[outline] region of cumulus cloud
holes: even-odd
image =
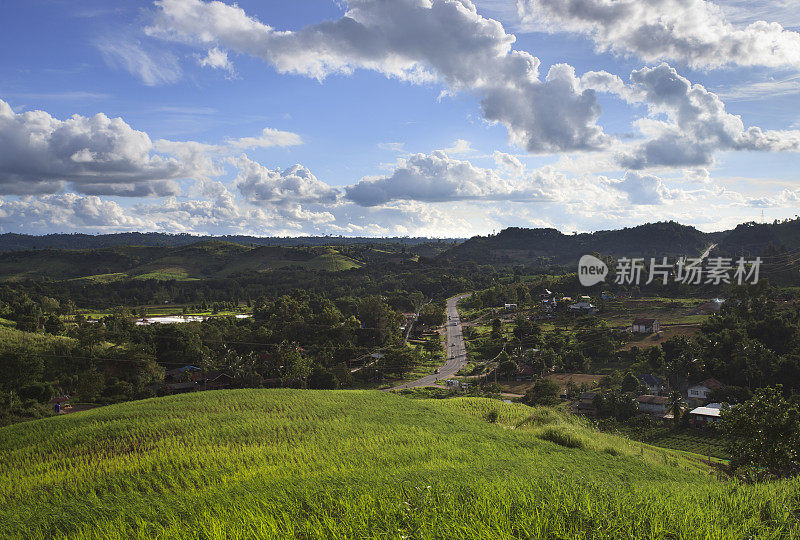
[[[399,200],[407,201],[440,202],[467,200],[518,200],[533,201],[552,200],[560,196],[567,181],[566,177],[547,167],[536,171],[518,180],[506,178],[495,170],[477,167],[469,162],[452,158],[442,151],[435,151],[429,154],[415,154],[400,160],[391,175],[383,177],[364,178],[354,185],[346,187],[346,198],[362,206],[376,206]]]
[[[227,72],[232,75],[234,71],[233,65],[228,58],[227,52],[215,47],[213,47],[207,51],[206,56],[199,59],[198,62],[200,66],[215,69],[219,69]]]
[[[43,111],[32,111],[16,114],[6,102],[0,100],[0,194],[23,194],[52,193],[60,190],[67,184],[77,191],[88,194],[149,195],[173,195],[179,190],[174,180],[192,173],[179,159],[154,154],[154,145],[146,133],[133,129],[120,118],[110,118],[103,114],[87,117],[76,115],[62,121]]]
[[[298,134],[286,131],[282,131],[271,128],[264,128],[260,136],[254,137],[247,137],[235,139],[229,139],[226,143],[230,146],[241,149],[266,148],[275,146],[286,147],[300,145],[303,143],[302,139]]]
[[[652,167],[703,167],[713,164],[715,152],[728,150],[751,151],[800,151],[800,130],[763,130],[758,127],[745,128],[743,121],[739,116],[728,113],[721,99],[698,84],[694,84],[677,73],[675,69],[665,63],[653,68],[644,68],[631,73],[631,87],[627,92],[628,99],[646,102],[651,116],[635,122],[636,126],[648,137],[647,141],[621,154],[617,160],[623,167],[636,170]],[[658,115],[665,115],[668,121],[659,120]]]
[[[339,191],[316,178],[306,167],[298,164],[284,170],[276,169],[270,169],[244,156],[231,160],[239,170],[238,175],[235,182],[237,189],[250,203],[271,203],[281,205],[305,203],[335,203],[339,197]]]
[[[630,171],[625,174],[622,180],[616,181],[611,183],[612,187],[625,193],[632,204],[639,205],[655,205],[662,204],[667,200],[678,198],[681,193],[677,190],[671,190],[667,188],[661,178],[653,175],[645,174]]]
[[[551,32],[556,31],[579,32],[590,36],[599,50],[634,55],[647,61],[672,60],[700,69],[717,68],[729,65],[800,68],[800,34],[784,29],[780,24],[757,21],[740,28],[729,22],[719,6],[707,0],[547,0],[517,0],[518,10],[524,25],[531,29]]]
[[[112,201],[104,200],[96,196],[83,196],[72,193],[38,197],[26,197],[16,200],[0,200],[0,224],[6,230],[12,229],[16,231],[31,232],[62,230],[86,229],[106,231],[127,230],[152,230],[154,224],[145,219],[129,215],[122,206]]]
[[[527,52],[511,50],[516,37],[507,33],[499,22],[482,17],[470,0],[351,0],[342,19],[307,26],[297,31],[279,31],[250,17],[238,6],[198,0],[157,0],[153,23],[145,30],[151,35],[206,47],[221,47],[265,59],[281,73],[293,73],[321,79],[333,73],[351,74],[355,69],[369,69],[413,83],[442,82],[451,92],[468,91],[478,96],[485,120],[505,125],[513,142],[535,153],[597,149],[608,145],[612,141],[596,123],[600,110],[593,90],[582,88],[571,67],[563,65],[553,66],[543,81],[538,74],[539,60]]]

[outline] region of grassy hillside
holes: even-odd
[[[147,247],[135,246],[82,250],[55,250],[19,251],[0,254],[0,280],[13,281],[28,279],[80,280],[89,283],[104,283],[128,279],[185,280],[226,277],[239,273],[260,272],[293,265],[313,269],[336,271],[359,267],[361,263],[343,255],[333,247],[291,248],[275,246],[250,247],[228,242],[209,241],[176,247]]]
[[[595,432],[555,412],[484,399],[414,400],[381,392],[270,390],[245,390],[187,394],[118,405],[0,428],[0,538],[518,538],[789,538],[800,534],[800,484],[796,482],[754,486],[717,481],[699,460]]]

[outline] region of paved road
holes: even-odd
[[[448,299],[446,310],[447,319],[445,328],[446,332],[446,363],[439,368],[439,373],[429,375],[420,379],[399,385],[392,389],[396,390],[415,387],[436,386],[436,381],[450,378],[467,363],[466,351],[463,339],[462,328],[456,305],[460,299],[465,298],[470,294],[465,294]]]

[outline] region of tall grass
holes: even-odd
[[[387,393],[362,391],[241,390],[198,393],[117,405],[0,429],[0,538],[670,538],[791,538],[800,535],[800,485],[797,481],[754,486],[716,480],[700,461],[602,433],[555,411],[485,399],[413,400]],[[582,445],[564,445],[560,437],[575,437]]]

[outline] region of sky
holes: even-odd
[[[800,206],[800,16],[796,0],[282,0],[202,1],[3,0],[0,22],[0,232],[26,233],[151,231],[206,234],[469,237],[510,227],[554,227],[565,232],[610,229],[672,219],[705,231],[725,230],[742,222],[794,218]]]

